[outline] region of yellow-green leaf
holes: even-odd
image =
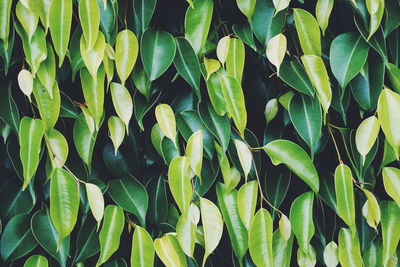
[[[143,228],[139,226],[135,226],[135,230],[133,236],[132,243],[131,256],[130,260],[131,266],[144,267],[154,267],[154,256],[155,252],[152,239],[148,232]]]
[[[257,202],[258,192],[258,182],[255,180],[253,180],[242,185],[238,192],[237,196],[238,208],[240,218],[245,226],[247,230],[249,230],[255,211]]]
[[[240,84],[241,84],[244,66],[245,60],[245,50],[243,42],[241,40],[234,38],[233,37],[230,41],[227,58],[226,61],[226,69],[227,75],[231,76],[237,79]]]
[[[39,17],[23,5],[21,1],[18,1],[18,2],[15,9],[16,15],[26,33],[28,37],[28,42],[30,43],[34,33],[35,33],[38,24],[39,18]]]
[[[240,164],[244,172],[246,182],[247,181],[248,173],[249,175],[251,169],[253,157],[252,158],[252,154],[247,144],[244,143],[244,142],[237,139],[234,140],[237,153],[239,158]]]
[[[8,50],[8,42],[10,26],[10,18],[12,13],[11,10],[13,0],[0,0],[0,39],[4,42],[4,46],[5,50]]]
[[[69,151],[68,145],[67,141],[61,132],[60,132],[55,129],[49,129],[45,135],[45,139],[48,151],[49,157],[51,161],[53,169],[54,168],[62,168],[64,165],[67,159]]]
[[[155,239],[154,242],[154,247],[156,252],[158,256],[164,264],[168,267],[186,267],[187,265],[185,256],[174,234],[168,234],[163,237]]]
[[[94,217],[98,223],[97,228],[99,228],[101,220],[102,220],[104,212],[104,198],[102,192],[98,186],[94,184],[90,183],[85,183],[85,186],[88,200],[90,208]]]
[[[290,239],[292,231],[290,220],[288,218],[285,214],[281,214],[281,217],[279,221],[279,232],[282,237],[285,241],[288,241]]]
[[[87,48],[86,45],[85,39],[83,35],[81,36],[80,45],[80,50],[82,58],[89,72],[94,80],[96,79],[99,67],[103,60],[103,58],[105,54],[105,39],[104,35],[100,32],[99,32],[95,43],[92,48]]]
[[[270,267],[274,266],[273,261],[272,241],[273,233],[273,224],[272,219],[268,211],[262,208],[257,212],[252,220],[249,230],[249,251],[252,259],[256,266],[263,267]]]
[[[351,267],[362,267],[363,265],[360,249],[359,239],[357,235],[353,235],[351,229],[341,228],[339,232],[339,253],[338,251],[339,257],[339,261],[342,266]]]
[[[209,59],[205,57],[204,58],[204,64],[207,74],[206,80],[208,80],[211,74],[215,73],[219,68],[220,68],[221,64],[220,62],[214,59]]]
[[[277,68],[277,73],[279,77],[279,69],[282,62],[284,58],[286,51],[287,43],[285,35],[284,35],[280,33],[269,40],[266,47],[266,54],[269,61]]]
[[[82,28],[84,39],[86,43],[86,49],[91,49],[95,45],[98,35],[99,31],[100,19],[100,11],[99,6],[97,0],[80,0],[78,5],[78,9],[80,22]]]
[[[137,39],[134,33],[127,29],[118,33],[116,41],[115,50],[115,60],[116,68],[117,72],[122,84],[124,85],[127,79],[131,73],[136,62],[138,54],[139,47]]]
[[[161,130],[165,136],[175,143],[176,135],[177,134],[176,129],[176,123],[175,116],[172,109],[171,108],[168,104],[160,104],[155,108],[155,113],[156,119]]]
[[[50,96],[50,98],[53,98],[53,91],[54,85],[56,78],[56,68],[55,57],[53,49],[50,43],[47,43],[47,55],[46,60],[42,61],[39,68],[37,72],[37,76],[39,79],[41,83],[46,89]]]
[[[48,262],[47,258],[41,255],[32,255],[34,256],[30,256],[25,262],[23,267],[48,267]]]
[[[231,40],[230,36],[226,36],[222,38],[218,41],[216,52],[218,60],[222,63],[220,64],[224,64],[227,58],[229,49],[230,41]],[[206,58],[203,59],[206,61]],[[216,70],[218,70],[219,66],[218,67]],[[207,70],[207,66],[206,64],[206,68]]]
[[[400,206],[400,169],[399,169],[392,167],[384,167],[382,171],[383,181],[384,187],[387,194]]]
[[[257,0],[236,0],[236,2],[241,12],[246,16],[248,20],[251,20],[251,18],[255,8]]]
[[[362,209],[362,212],[369,226],[373,227],[376,231],[379,223],[381,219],[381,215],[379,205],[377,200],[373,194],[369,191],[364,189],[365,196],[367,197],[367,200],[364,205]]]
[[[363,159],[363,163],[365,162],[365,158],[368,153],[372,147],[374,145],[379,133],[380,127],[379,121],[375,116],[371,116],[363,121],[359,126],[357,129],[356,134],[356,145],[358,152],[362,155]]]
[[[325,32],[328,26],[329,22],[330,15],[333,8],[334,0],[318,0],[316,5],[316,9],[315,14],[316,12],[316,18],[321,29],[323,35],[325,35]]]
[[[201,129],[196,132],[192,134],[188,140],[185,153],[186,157],[190,158],[190,165],[191,169],[197,177],[198,176],[201,180],[201,173],[203,158],[203,138],[202,131]]]
[[[178,156],[171,161],[169,166],[168,173],[168,180],[170,189],[173,196],[182,214],[188,210],[193,195],[192,188],[190,180],[189,172],[190,164],[190,160],[188,157]]]
[[[180,216],[176,225],[176,227],[177,239],[184,253],[188,256],[192,258],[193,258],[193,256],[195,245],[197,223],[194,223],[192,211],[194,210],[190,208],[187,211]],[[191,204],[191,206],[193,205],[195,204]]]
[[[281,11],[285,9],[289,6],[290,2],[290,0],[273,0],[273,4],[275,8],[275,11],[274,16]]]
[[[126,127],[126,131],[129,136],[129,122],[133,113],[133,103],[132,98],[127,88],[123,85],[116,83],[111,83],[110,87],[111,91],[112,101],[117,114],[121,119],[124,123]]]
[[[114,152],[116,156],[118,149],[122,143],[124,139],[125,135],[125,127],[124,123],[119,117],[115,116],[111,116],[108,121],[108,126],[110,137],[112,141],[114,148]]]
[[[25,95],[27,96],[30,102],[31,102],[31,96],[33,89],[33,79],[32,74],[28,71],[29,70],[23,69],[19,72],[18,77],[18,83],[19,87],[24,94]]]
[[[274,119],[278,112],[279,107],[278,105],[278,101],[276,98],[272,98],[274,99],[269,100],[266,105],[264,113],[266,120],[267,125],[270,122]]]
[[[331,242],[327,244],[324,250],[323,257],[324,257],[324,261],[327,266],[328,267],[336,267],[339,262],[338,253],[338,248],[337,244],[333,241],[331,241]]]
[[[298,35],[301,47],[304,55],[310,55],[321,56],[321,39],[319,26],[315,18],[307,11],[299,8],[295,8],[293,12],[296,30]]]
[[[60,91],[57,83],[55,82],[53,86],[52,99],[48,92],[40,82],[37,78],[36,80],[35,78],[33,86],[33,92],[40,115],[45,125],[46,132],[53,128],[58,120],[60,111],[61,105]]]
[[[382,254],[382,265],[385,266],[388,262],[392,256],[394,256],[396,252],[400,238],[400,232],[398,229],[400,222],[400,208],[395,202],[391,201],[382,201],[380,206],[382,214],[381,222],[382,232],[382,245],[383,249]]]

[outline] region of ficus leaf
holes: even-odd
[[[252,154],[247,144],[244,143],[244,142],[237,139],[233,142],[235,142],[235,145],[237,153],[239,158],[240,164],[244,172],[245,178],[246,182],[247,181],[248,173],[249,175],[251,169],[253,158]]]
[[[173,159],[169,165],[168,174],[169,187],[174,198],[181,212],[181,213],[185,213],[188,209],[193,195],[189,174],[190,162],[190,158],[181,156],[180,156]]]
[[[91,48],[87,48],[85,38],[83,34],[80,40],[80,50],[83,61],[93,79],[96,80],[96,77],[98,77],[98,71],[101,63],[102,63],[104,55],[105,55],[105,38],[104,36],[100,31],[97,36],[97,38],[94,44]]]
[[[47,258],[41,255],[34,255],[30,257],[29,257],[24,264],[24,267],[48,267],[48,262]]]
[[[40,66],[37,73],[37,77],[38,77],[41,83],[46,89],[50,96],[50,98],[53,98],[53,91],[54,85],[56,81],[56,68],[55,57],[53,49],[50,43],[47,43],[47,56],[45,61],[41,62]]]
[[[104,198],[102,193],[100,189],[97,185],[90,183],[85,183],[86,192],[90,208],[94,217],[98,223],[96,228],[99,228],[101,220],[102,220],[104,212]]]
[[[258,182],[256,181],[250,181],[241,186],[241,187],[238,192],[237,196],[238,208],[240,218],[245,226],[248,231],[251,223],[255,212],[258,194]]]
[[[53,168],[62,168],[64,165],[67,159],[69,151],[68,144],[66,139],[61,132],[58,131],[54,129],[50,129],[45,135],[45,139],[48,151],[48,152],[52,165]]]
[[[7,51],[9,40],[8,40],[10,28],[10,20],[11,14],[12,0],[1,0],[0,3],[0,30],[0,38],[4,43],[4,47]]]
[[[273,120],[277,114],[279,109],[277,98],[276,100],[275,98],[268,101],[265,107],[264,116],[265,114],[266,122],[267,124]]]
[[[325,32],[329,24],[330,15],[333,8],[334,0],[318,0],[316,5],[316,9],[315,14],[316,12],[316,18],[321,29],[323,35],[325,35]]]
[[[231,76],[237,79],[238,82],[241,83],[243,74],[245,59],[245,50],[243,42],[241,40],[234,38],[230,39],[229,47],[226,62],[226,69],[227,75]]]
[[[363,190],[364,193],[367,198],[367,200],[364,205],[362,209],[362,212],[368,224],[376,230],[377,230],[377,227],[380,222],[381,218],[381,214],[378,202],[374,195],[369,191],[367,190]]]
[[[112,141],[114,148],[115,156],[117,153],[118,149],[122,143],[124,139],[125,135],[125,129],[124,123],[119,117],[115,116],[111,116],[108,121],[108,126],[110,137]]]
[[[292,235],[292,231],[291,224],[289,219],[285,214],[281,214],[281,217],[279,221],[279,232],[282,237],[285,241],[288,241]]]
[[[23,5],[21,1],[18,1],[18,2],[16,6],[16,15],[22,26],[27,34],[28,38],[28,42],[30,43],[38,25],[39,17]]]
[[[23,69],[19,72],[18,77],[18,84],[21,90],[28,98],[31,103],[31,96],[33,89],[33,79],[32,75],[28,70],[24,69]]]
[[[187,266],[185,256],[174,234],[168,234],[160,238],[154,239],[154,247],[156,252],[158,256],[164,264],[168,267],[182,266],[183,267]]]
[[[321,39],[319,27],[317,22],[315,18],[307,11],[302,9],[296,8],[293,12],[296,30],[299,38],[301,47],[304,55],[310,55],[321,56]]]
[[[195,246],[196,230],[197,226],[193,221],[192,217],[193,215],[190,208],[187,211],[180,216],[176,225],[176,230],[177,236],[176,236],[181,248],[186,255],[192,258],[193,258],[193,255]]]
[[[155,250],[153,245],[153,241],[146,229],[136,225],[134,232],[132,242],[131,256],[130,260],[131,266],[146,267],[150,267],[154,266],[154,258]]]
[[[255,0],[236,0],[236,2],[241,12],[246,16],[248,20],[251,20],[252,15],[257,1]]]
[[[326,245],[324,251],[323,255],[325,264],[329,267],[336,267],[339,262],[338,249],[338,248],[337,244],[333,241],[332,241]]]
[[[266,49],[266,54],[269,61],[277,68],[277,73],[279,77],[279,72],[280,66],[285,56],[287,43],[285,35],[281,34],[278,34],[270,39],[267,44]]]
[[[201,174],[203,158],[203,135],[201,130],[198,130],[198,131],[192,134],[187,143],[186,149],[185,152],[186,157],[190,158],[190,167],[193,172],[197,176],[201,179]]]
[[[382,171],[383,181],[384,187],[387,194],[399,205],[400,205],[400,170],[396,168],[392,167],[384,167]]]
[[[161,104],[156,107],[155,111],[155,115],[160,129],[164,135],[168,137],[171,141],[175,143],[176,133],[177,135],[176,128],[176,124],[174,112],[168,104]]]
[[[390,258],[394,255],[400,239],[400,232],[396,230],[400,222],[400,208],[395,202],[391,201],[382,201],[380,204],[381,211],[382,241],[382,245],[383,249],[382,254],[382,265],[386,265]]]
[[[218,41],[216,52],[218,60],[220,61],[222,65],[224,65],[227,58],[230,44],[230,40],[231,40],[230,36],[226,36],[222,38]],[[208,69],[207,67],[206,58],[204,58],[206,67],[206,69]],[[213,68],[217,70],[219,67],[218,65],[218,68]],[[209,71],[206,72],[210,73]],[[207,60],[208,62],[208,59]]]
[[[127,135],[129,135],[129,122],[133,113],[133,103],[132,98],[128,90],[124,85],[112,82],[110,87],[113,104],[117,114],[125,124],[126,128]]]
[[[353,235],[351,229],[341,228],[339,232],[339,246],[338,244],[339,250],[339,261],[342,266],[359,267],[363,266],[360,248],[360,244],[357,235]]]
[[[46,132],[53,128],[58,120],[60,112],[61,104],[60,91],[57,83],[55,82],[52,89],[52,98],[44,86],[40,82],[37,78],[36,80],[35,78],[33,86],[33,92],[40,115],[45,125]]]
[[[99,31],[100,19],[100,13],[99,6],[97,0],[83,0],[79,1],[78,10],[83,32],[84,39],[86,43],[86,49],[92,49],[96,42],[98,35]]]
[[[116,68],[118,75],[121,80],[122,85],[124,85],[127,79],[131,73],[135,65],[138,54],[139,46],[137,39],[134,33],[127,29],[118,33],[116,41],[115,50],[115,60]]]
[[[380,128],[379,120],[374,116],[371,116],[363,121],[359,126],[357,129],[356,134],[356,145],[358,152],[362,155],[363,159],[363,162],[365,162],[365,158],[368,153],[371,149],[375,142],[378,136]]]

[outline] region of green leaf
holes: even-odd
[[[36,212],[32,217],[31,222],[31,226],[32,232],[34,236],[37,241],[43,248],[46,251],[54,258],[56,259],[59,264],[63,267],[65,267],[69,256],[70,240],[69,236],[63,239],[58,249],[57,244],[59,236],[51,220],[48,208],[44,208]]]
[[[98,232],[97,224],[95,220],[90,217],[86,217],[86,218],[77,235],[76,250],[77,252],[75,258],[75,263],[89,258],[97,254],[100,250],[100,246]]]
[[[245,60],[245,50],[243,42],[241,40],[234,38],[233,37],[230,41],[227,58],[226,61],[226,69],[227,75],[236,78],[239,83],[241,83],[242,79],[243,72]]]
[[[339,257],[338,255],[339,253],[337,244],[333,241],[332,241],[326,245],[324,251],[323,255],[325,264],[328,266],[326,267],[336,267],[339,262]]]
[[[204,58],[204,66],[207,74],[206,79],[206,81],[207,83],[211,75],[219,70],[221,66],[221,63],[218,61],[214,59],[209,59],[205,57]],[[209,92],[210,96],[211,98],[211,94]],[[219,83],[219,78],[218,81]],[[207,84],[208,86],[208,83]]]
[[[176,48],[176,44],[174,39],[172,35],[167,32],[163,31],[158,31],[152,28],[148,28],[143,34],[140,45],[141,49],[141,57],[143,64],[145,70],[150,80],[153,81],[160,77],[169,67],[173,61],[175,56]]]
[[[251,223],[249,230],[249,249],[251,257],[254,262],[257,266],[274,266],[273,255],[272,243],[273,235],[273,223],[271,217],[269,213],[266,209],[260,209],[255,215]]]
[[[310,149],[312,155],[314,151],[314,146],[318,140],[321,134],[322,122],[322,114],[320,104],[316,101],[309,97],[301,95],[295,95],[291,100],[289,104],[289,112],[290,118],[296,130],[302,139],[306,142]]]
[[[0,3],[0,39],[4,42],[4,46],[5,50],[7,50],[9,41],[8,39],[10,30],[10,18],[12,13],[11,10],[12,4],[12,0],[1,0]]]
[[[382,171],[383,181],[384,187],[387,194],[400,206],[400,170],[396,168],[392,167],[384,167]]]
[[[180,156],[173,159],[169,165],[168,173],[168,177],[169,185],[171,192],[182,214],[188,210],[193,195],[192,188],[190,181],[189,171],[190,163],[190,158],[186,157]]]
[[[278,266],[289,267],[290,265],[292,249],[294,239],[294,235],[291,235],[289,240],[284,240],[278,230],[276,230],[273,235],[273,242],[272,246],[273,248],[273,260],[274,266]]]
[[[90,183],[85,183],[86,192],[90,208],[94,217],[98,223],[97,229],[98,228],[99,228],[101,220],[102,220],[104,212],[104,198],[102,193],[100,189],[97,185]]]
[[[52,93],[50,95],[43,85],[42,85],[38,79],[34,79],[33,92],[40,115],[44,123],[46,132],[53,128],[58,120],[60,111],[61,105],[60,91],[57,83],[55,82],[52,89]]]
[[[204,198],[200,198],[200,204],[201,216],[203,225],[205,248],[205,253],[202,266],[205,267],[206,260],[211,253],[215,250],[219,243],[222,237],[223,229],[223,223],[220,211],[214,203]]]
[[[275,118],[277,114],[279,109],[278,102],[276,98],[274,98],[270,100],[266,104],[264,113],[266,120],[267,125],[270,122]]]
[[[247,144],[242,141],[235,139],[235,141],[234,141],[237,153],[240,163],[242,169],[244,173],[245,179],[246,182],[247,180],[248,175],[250,172],[251,168],[253,159],[252,154]],[[248,227],[250,223],[250,221],[245,225]]]
[[[125,129],[124,123],[119,117],[115,116],[111,116],[108,121],[108,125],[110,137],[112,141],[114,148],[115,156],[117,153],[118,149],[122,143],[124,139],[125,135]]]
[[[134,33],[127,29],[118,33],[116,41],[115,50],[115,63],[117,72],[122,84],[124,85],[127,79],[131,73],[136,62],[138,54],[139,47],[137,39]],[[139,2],[138,0],[134,2]]]
[[[220,116],[224,116],[227,111],[226,101],[225,101],[223,93],[221,86],[222,77],[219,72],[215,73],[212,73],[206,80],[207,90],[212,106],[216,113]],[[213,60],[217,63],[219,61]]]
[[[31,103],[31,96],[33,89],[33,79],[32,75],[28,70],[24,69],[23,69],[19,72],[18,77],[18,84],[21,90],[28,98]]]
[[[73,9],[72,0],[52,0],[50,5],[49,16],[49,26],[54,48],[56,52],[59,57],[59,68],[62,64],[67,51],[70,35],[72,19],[72,15]]]
[[[83,34],[81,37],[80,42],[80,50],[83,61],[93,80],[96,80],[96,77],[101,76],[103,75],[99,75],[98,72],[100,66],[103,60],[103,58],[105,54],[105,38],[104,36],[100,31],[97,36],[96,42],[94,43],[93,47],[87,49],[86,42]],[[101,73],[101,69],[100,72]]]
[[[53,49],[50,43],[47,43],[47,56],[45,61],[41,62],[41,63],[37,73],[37,77],[39,78],[40,82],[46,89],[50,96],[50,98],[53,98],[53,94],[54,86],[56,79],[56,68],[55,57]]]
[[[2,195],[2,200],[0,203],[0,217],[3,222],[7,221],[14,216],[20,214],[29,213],[35,205],[35,199],[28,190],[24,191],[21,190],[21,181],[18,179],[8,179],[2,186],[0,190],[0,194]]]
[[[45,134],[45,139],[48,151],[49,157],[51,161],[53,169],[54,168],[62,168],[64,165],[67,159],[69,151],[67,140],[65,138],[62,134],[62,133],[54,129],[50,129],[46,135]]]
[[[221,63],[223,65],[225,64],[228,54],[230,44],[230,40],[231,40],[230,36],[226,36],[222,38],[218,41],[218,42],[216,50],[217,57],[218,59]],[[210,69],[211,68],[207,68],[207,61],[215,62],[215,60],[213,59],[207,59],[205,56],[204,61],[206,69]],[[213,68],[215,71],[219,69],[220,65],[220,64],[215,63],[214,66],[219,66]],[[209,77],[210,72],[207,71],[208,73],[207,77]]]
[[[100,13],[99,6],[96,0],[83,0],[79,2],[78,8],[79,12],[79,17],[81,24],[83,32],[84,39],[86,44],[86,49],[92,49],[96,42],[98,35],[99,31],[100,19]]]
[[[283,80],[287,84],[295,89],[300,92],[308,95],[312,97],[315,95],[315,90],[314,92],[313,86],[304,69],[297,59],[289,61],[285,61],[281,64],[280,69],[279,78]]]
[[[100,247],[100,255],[98,260],[96,264],[96,267],[106,262],[111,256],[119,247],[120,239],[124,226],[124,216],[122,208],[114,205],[108,205],[104,212],[104,218],[102,228],[99,235]]]
[[[241,262],[248,248],[248,234],[246,228],[242,222],[240,218],[238,207],[237,196],[237,190],[232,190],[229,194],[224,184],[217,183],[216,187],[216,191],[218,200],[218,204],[221,211],[222,216],[227,228],[233,250],[238,261]]]
[[[365,266],[377,267],[382,266],[382,250],[380,245],[376,244],[378,242],[374,241],[376,242],[372,242],[370,246],[364,251],[363,258],[363,262]]]
[[[319,100],[325,113],[327,113],[332,99],[332,93],[329,80],[329,77],[322,58],[314,55],[305,55],[301,57],[301,59],[304,66],[307,74],[311,81],[316,91]]]
[[[310,55],[321,56],[321,39],[319,26],[316,19],[307,11],[299,8],[295,8],[293,12],[296,30],[298,35],[301,47],[304,55]]]
[[[6,225],[2,234],[0,242],[0,253],[3,260],[11,262],[26,255],[36,247],[37,243],[32,233],[30,226],[30,221],[31,217],[27,214],[21,214],[13,217]]]
[[[132,98],[127,88],[123,85],[116,83],[112,82],[110,87],[111,89],[111,93],[113,104],[117,114],[121,119],[124,123],[126,127],[126,131],[129,136],[129,122],[133,113],[133,105]]]
[[[240,187],[237,195],[238,209],[240,217],[247,230],[249,230],[251,222],[252,222],[254,215],[256,207],[258,194],[258,182],[255,180],[246,183]]]
[[[275,15],[281,11],[285,9],[289,6],[290,2],[290,0],[273,0],[273,3],[276,10],[274,15]]]
[[[154,267],[154,258],[155,250],[153,246],[153,241],[147,230],[139,226],[136,226],[134,232],[132,241],[131,258],[130,257],[131,266],[146,267]]]
[[[350,80],[354,78],[362,69],[367,59],[369,48],[368,44],[363,40],[362,36],[351,33],[344,33],[337,36],[332,42],[330,48],[330,65],[333,73],[335,77],[339,83],[342,89],[345,89]]]
[[[306,251],[306,252],[300,249],[297,252],[297,260],[299,267],[304,267],[315,266],[316,262],[316,253],[312,245],[310,245],[308,251]]]
[[[192,46],[195,52],[198,56],[200,55],[204,46],[206,42],[210,27],[213,13],[214,5],[212,0],[203,0],[205,1],[196,0],[194,3],[195,8],[188,7],[185,16],[184,26],[185,30],[185,37],[189,42]]]
[[[187,143],[185,154],[190,160],[190,167],[193,172],[197,176],[201,179],[201,175],[203,156],[203,137],[202,132],[203,131],[199,130],[198,131],[192,134]]]
[[[359,126],[357,129],[356,134],[356,144],[358,152],[362,155],[363,159],[363,162],[365,162],[365,158],[368,153],[374,145],[379,133],[380,127],[379,121],[375,116],[371,116],[363,121]]]
[[[71,233],[76,223],[79,209],[79,184],[69,172],[59,168],[54,171],[50,184],[50,216],[54,226],[58,233],[57,250],[60,248],[62,240]]]
[[[228,111],[232,117],[241,137],[243,137],[247,122],[247,114],[244,97],[243,90],[239,81],[235,78],[231,76],[223,76],[221,80],[220,79],[223,94],[226,104]]]
[[[394,256],[400,239],[400,233],[397,228],[400,222],[400,208],[395,202],[391,201],[382,201],[380,205],[381,210],[382,242],[383,251],[382,254],[382,265],[386,265],[392,256]]]
[[[176,39],[176,52],[174,60],[174,65],[179,73],[188,83],[192,88],[196,94],[197,98],[201,101],[200,85],[200,78],[201,74],[199,61],[195,53],[195,52],[190,44],[185,38],[180,37]]]
[[[339,232],[339,260],[341,265],[344,266],[355,267],[359,267],[363,266],[363,264],[360,250],[360,246],[359,241],[357,235],[353,235],[351,229],[341,228]]]
[[[159,176],[149,181],[146,188],[148,192],[149,198],[149,205],[147,215],[149,222],[153,224],[159,224],[167,220],[168,210],[168,204],[166,188],[165,182],[163,176]]]
[[[289,216],[292,227],[293,232],[295,235],[300,248],[303,252],[308,253],[310,246],[310,242],[315,232],[314,222],[313,221],[313,206],[314,196],[313,192],[306,192],[301,195],[294,200],[291,206],[290,211],[290,216]]]
[[[180,216],[176,225],[176,230],[177,236],[176,236],[181,248],[186,255],[192,258],[194,253],[196,233],[197,224],[194,222],[193,218],[194,216],[192,207],[198,211],[198,207],[193,204],[192,203],[188,210]]]
[[[100,68],[96,76],[93,76],[97,79],[93,79],[89,71],[85,68],[81,69],[80,73],[82,89],[85,98],[86,104],[95,122],[95,127],[97,131],[100,126],[100,122],[102,118],[104,110],[104,86],[105,72],[104,67],[100,67]]]
[[[236,2],[241,12],[246,16],[248,20],[251,20],[252,15],[257,1],[255,0],[236,0]]]
[[[39,255],[33,255],[28,258],[24,264],[24,267],[48,267],[48,261],[46,257]]]
[[[383,19],[383,14],[385,9],[385,5],[384,1],[378,0],[368,0],[366,1],[366,5],[369,15],[370,13],[370,26],[369,35],[367,39],[367,42],[371,37],[378,29],[381,23],[382,17]]]
[[[18,1],[18,2],[15,9],[16,15],[26,33],[28,37],[28,42],[30,43],[38,25],[39,17],[23,5],[21,1]]]
[[[156,252],[158,256],[164,264],[168,267],[176,267],[174,266],[186,267],[187,265],[185,255],[180,247],[175,235],[168,234],[160,238],[154,239],[154,247]]]
[[[316,9],[315,14],[316,12],[316,18],[321,29],[323,35],[325,35],[325,32],[329,24],[329,21],[331,13],[333,8],[334,0],[318,0],[316,5]]]
[[[400,96],[394,92],[389,89],[385,88],[381,93],[379,97],[378,102],[377,110],[379,122],[383,131],[385,135],[386,139],[393,148],[397,159],[399,158],[400,138],[400,125],[396,121],[400,120],[400,113],[398,112],[400,109]]]
[[[171,108],[168,104],[160,104],[156,107],[155,112],[156,120],[157,120],[159,127],[163,134],[167,137],[173,142],[175,143],[176,135],[177,134],[175,116],[172,109]]]
[[[90,170],[92,160],[92,156],[95,143],[96,142],[97,132],[91,133],[89,128],[85,121],[83,114],[81,114],[79,118],[75,122],[73,133],[73,137],[75,146],[79,155]]]
[[[262,148],[269,156],[271,160],[274,165],[284,164],[293,172],[309,185],[312,190],[317,193],[319,189],[319,179],[318,174],[310,158],[304,150],[300,146],[290,141],[281,139],[270,142]]]
[[[278,34],[269,40],[267,44],[266,50],[266,54],[269,61],[277,68],[277,73],[279,77],[279,72],[280,66],[285,56],[287,45],[287,41],[285,35],[281,34]]]
[[[285,214],[281,214],[281,218],[279,221],[279,232],[282,237],[285,241],[288,241],[292,235],[290,234],[292,233],[291,224],[289,219]]]
[[[374,195],[370,192],[367,190],[363,190],[364,193],[367,198],[367,200],[364,205],[362,209],[362,212],[367,221],[368,225],[372,227],[377,231],[377,227],[381,219],[381,214],[378,202]]]
[[[158,0],[142,0],[138,1],[134,1],[133,4],[133,9],[135,16],[136,16],[141,28],[141,32],[143,32],[147,29],[152,17],[156,7],[157,1]]]
[[[111,180],[109,183],[109,192],[111,197],[118,206],[131,213],[135,215],[139,219],[142,226],[145,227],[145,217],[147,212],[148,206],[148,197],[147,192],[143,185],[139,183],[136,179],[132,178],[126,178],[122,179]]]
[[[388,63],[386,66],[387,73],[392,86],[397,93],[400,93],[400,68],[396,67],[397,66],[391,63]]]
[[[23,171],[24,182],[23,187],[23,191],[27,187],[31,179],[34,175],[39,164],[40,155],[41,141],[43,137],[45,128],[43,121],[39,119],[33,119],[28,117],[24,117],[20,123],[19,129],[20,157],[22,163]]]
[[[334,176],[336,197],[337,209],[338,214],[343,220],[352,230],[354,236],[355,232],[355,208],[353,186],[353,179],[351,171],[349,167],[342,163],[336,168]]]

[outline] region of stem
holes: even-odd
[[[332,129],[328,124],[328,130],[330,134],[334,144],[335,149],[337,154],[338,160],[340,164],[343,164],[343,162],[341,158],[339,150],[335,139],[333,133]]]

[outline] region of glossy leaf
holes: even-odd
[[[336,267],[339,262],[339,255],[338,248],[337,244],[333,241],[332,241],[326,245],[323,255],[325,264],[329,267]]]
[[[331,13],[333,8],[334,0],[318,0],[316,5],[316,9],[315,14],[316,12],[316,18],[321,29],[323,35],[325,35],[325,32],[329,24],[329,21]]]
[[[155,111],[155,115],[159,126],[162,133],[175,143],[176,133],[177,135],[176,129],[176,125],[175,116],[173,111],[169,105],[165,104],[161,104],[156,107]]]
[[[131,266],[146,267],[150,267],[154,266],[154,258],[155,250],[153,246],[153,241],[147,230],[139,226],[136,226],[133,236],[132,242],[131,259],[130,257]]]
[[[44,123],[46,132],[53,128],[58,120],[61,107],[60,91],[57,83],[54,83],[51,96],[46,89],[39,81],[35,78],[33,86],[33,92],[40,115]]]
[[[203,131],[199,130],[198,131],[192,134],[187,143],[185,154],[190,160],[190,167],[193,172],[197,176],[201,179],[201,175],[203,156],[203,137],[202,132]]]
[[[395,202],[389,201],[383,201],[380,205],[381,210],[382,214],[381,220],[382,230],[382,245],[383,249],[382,254],[382,264],[386,265],[391,257],[394,255],[400,239],[400,233],[396,229],[400,222],[400,209]]]
[[[380,128],[379,121],[375,116],[371,116],[363,121],[359,126],[357,129],[356,136],[356,144],[358,152],[362,155],[363,159],[363,162],[365,162],[365,158],[368,153],[371,149],[375,142],[378,136]]]
[[[175,236],[171,234],[168,234],[161,238],[154,239],[154,247],[156,252],[158,256],[164,264],[168,267],[180,266],[184,267],[187,266],[185,255],[180,247],[178,242]]]
[[[168,180],[170,189],[173,196],[181,212],[181,213],[185,213],[188,209],[193,195],[189,174],[190,162],[190,158],[180,156],[173,159],[169,165],[168,174]]]
[[[34,255],[30,257],[29,257],[24,264],[24,267],[48,267],[48,262],[47,258],[41,255]]]
[[[230,41],[227,57],[226,62],[226,67],[227,75],[234,77],[240,83],[241,83],[243,74],[245,58],[245,50],[243,42],[241,40],[234,38],[233,37]]]
[[[177,235],[176,237],[178,241],[180,246],[185,254],[190,257],[193,258],[194,251],[195,245],[196,232],[197,224],[194,223],[192,217],[193,217],[192,210],[190,207],[187,211],[180,216],[176,225],[176,231]],[[197,206],[196,207],[198,210]]]
[[[279,76],[279,72],[280,66],[285,56],[287,43],[285,35],[281,34],[278,34],[269,40],[267,44],[266,50],[266,54],[268,59],[277,69],[278,76]]]
[[[249,230],[251,222],[252,222],[254,215],[256,207],[258,194],[258,182],[256,181],[251,181],[241,186],[241,187],[238,192],[237,198],[239,214],[241,219],[247,230]]]
[[[101,220],[102,220],[104,212],[104,200],[103,195],[100,189],[97,185],[89,183],[85,183],[86,192],[90,208],[94,217],[98,223],[98,228],[99,228]]]
[[[321,39],[319,27],[317,22],[315,18],[307,11],[302,9],[296,8],[293,13],[296,29],[304,55],[310,55],[321,56]]]
[[[28,97],[29,101],[31,101],[31,96],[33,89],[33,79],[32,75],[28,70],[24,69],[23,69],[19,72],[18,77],[18,84],[22,92]]]
[[[111,83],[110,87],[113,104],[117,114],[119,117],[124,123],[126,127],[126,131],[128,135],[129,133],[129,122],[133,113],[133,105],[132,98],[129,92],[125,86],[117,83]]]
[[[100,12],[98,2],[95,0],[83,0],[79,2],[78,8],[79,12],[79,16],[82,26],[83,34],[87,49],[91,49],[95,45],[98,35],[99,31],[100,19]]]
[[[258,266],[274,266],[273,257],[272,243],[273,235],[273,223],[270,215],[268,211],[264,209],[260,209],[255,215],[251,223],[249,230],[249,248],[250,254],[254,262]]]
[[[131,73],[135,65],[138,54],[139,47],[137,39],[134,33],[129,30],[124,30],[119,32],[117,36],[115,48],[115,60],[116,68],[117,72],[123,86]]]
[[[345,228],[341,228],[339,232],[339,246],[338,244],[339,250],[339,261],[342,266],[349,266],[353,267],[358,266],[360,267],[364,265],[363,264],[360,250],[360,246],[359,241],[357,236],[352,235],[351,230]]]
[[[399,205],[400,201],[400,170],[396,168],[392,167],[384,167],[382,171],[383,181],[384,187],[387,194]]]
[[[97,75],[101,63],[102,63],[105,52],[105,38],[104,36],[100,31],[97,36],[97,38],[93,46],[94,47],[89,48],[87,47],[85,39],[83,34],[80,40],[80,50],[83,61],[93,80],[96,80],[96,76],[97,77],[102,75]]]

